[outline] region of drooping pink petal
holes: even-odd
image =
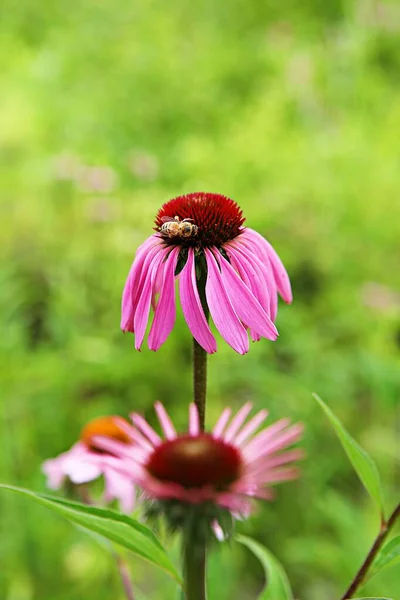
[[[226,539],[226,535],[224,531],[216,519],[214,519],[211,524],[211,527],[217,540],[221,542],[225,540]]]
[[[127,514],[131,513],[133,510],[135,502],[135,488],[131,481],[126,477],[123,476],[112,469],[105,468],[104,471],[105,489],[104,498],[105,502],[109,502],[114,499],[118,499],[122,512]]]
[[[100,435],[93,436],[92,440],[98,449],[104,450],[104,451],[112,456],[123,456],[128,460],[141,458],[145,458],[148,454],[149,450],[139,444],[139,441],[136,441],[135,436],[137,433],[136,431],[132,436],[135,441],[135,445],[134,447],[130,444],[123,443],[112,438]],[[91,460],[97,464],[100,464],[101,455],[97,453],[91,452]],[[152,450],[151,445],[150,448]]]
[[[162,262],[166,254],[166,250],[160,250],[153,257],[146,273],[144,283],[137,306],[134,318],[135,342],[135,349],[140,350],[143,340],[149,316],[152,291],[153,286],[158,267]]]
[[[227,492],[222,492],[217,495],[217,500],[218,504],[227,508],[231,512],[241,516],[248,516],[251,511],[251,507],[249,501],[235,493]]]
[[[214,254],[209,250],[205,248],[205,255],[208,269],[206,287],[206,297],[212,318],[218,330],[227,343],[240,354],[244,354],[248,352],[249,348],[249,342],[246,331],[233,307],[229,296],[226,289]]]
[[[189,433],[191,436],[195,436],[199,434],[200,430],[200,427],[198,410],[195,404],[193,403],[192,402],[189,406]]]
[[[269,297],[267,304],[265,303],[258,293],[258,290],[243,263],[237,259],[233,253],[233,249],[231,248],[227,252],[229,259],[232,265],[236,270],[239,274],[241,278],[247,286],[254,294],[268,314],[270,309],[269,302]],[[250,328],[250,334],[252,341],[260,341],[261,337],[254,329]]]
[[[46,460],[42,465],[42,472],[46,475],[47,479],[47,486],[51,489],[59,489],[61,486],[65,478],[65,474],[62,468],[62,463],[59,459],[61,458],[59,457],[55,458]]]
[[[155,404],[155,410],[157,414],[160,424],[164,433],[165,437],[169,440],[176,439],[177,435],[176,431],[170,418],[162,403],[157,401]]]
[[[140,292],[140,280],[143,279],[143,269],[147,269],[150,261],[159,248],[161,241],[157,238],[151,235],[142,245],[138,250],[134,261],[129,272],[124,289],[122,299],[121,330],[133,332],[133,320],[137,302],[138,296]]]
[[[269,488],[262,487],[262,484],[259,482],[249,482],[242,479],[236,483],[232,487],[232,492],[240,496],[246,495],[252,497],[267,500],[271,500],[274,495],[273,489]]]
[[[270,295],[264,276],[256,266],[249,259],[243,251],[232,244],[231,245],[227,245],[226,250],[231,263],[238,272],[240,276],[256,297],[268,315],[270,311]]]
[[[241,320],[249,327],[253,329],[259,334],[268,339],[275,340],[278,335],[276,328],[258,301],[233,268],[225,258],[221,257],[220,262],[222,279],[228,292],[233,308]]]
[[[142,253],[146,254],[152,246],[162,244],[162,240],[160,238],[157,234],[153,234],[143,242],[138,248],[136,252],[136,258],[140,256]]]
[[[272,321],[276,320],[278,302],[277,293],[277,288],[272,269],[267,259],[264,264],[260,258],[261,254],[257,255],[254,252],[254,244],[251,246],[245,238],[244,242],[239,240],[233,242],[227,246],[228,255],[230,259],[233,258],[235,262],[234,266],[238,268],[239,273],[245,271],[250,279],[253,283],[251,288],[256,296],[260,303],[269,315]]]
[[[72,457],[68,461],[64,463],[64,472],[71,481],[76,484],[80,484],[97,479],[101,475],[102,471],[99,465],[93,463],[89,460],[85,460],[84,458]]]
[[[163,266],[163,281],[160,296],[148,338],[148,345],[150,349],[156,351],[166,340],[173,328],[176,317],[175,290],[175,272],[179,251],[179,247],[174,247],[171,251]]]
[[[196,282],[195,259],[195,254],[193,249],[189,247],[188,257],[187,261],[182,271],[179,276],[179,288],[182,310],[189,328],[193,336],[200,345],[210,354],[216,352],[217,348],[216,341],[207,322],[201,303]]]
[[[280,258],[270,243],[262,236],[254,230],[246,228],[242,235],[246,236],[251,240],[255,242],[257,246],[270,260],[277,286],[280,293],[285,302],[291,303],[293,298],[291,289],[290,280],[286,270]]]

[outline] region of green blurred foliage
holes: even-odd
[[[252,400],[257,408],[268,406],[273,419],[287,415],[306,424],[303,478],[279,488],[276,501],[261,508],[238,529],[267,545],[287,568],[297,599],[335,600],[348,584],[378,528],[378,517],[311,393],[319,393],[377,462],[386,489],[389,508],[398,498],[398,444],[400,375],[399,246],[400,15],[398,3],[374,0],[289,0],[283,3],[233,0],[229,3],[139,0],[127,4],[119,0],[18,2],[2,0],[0,27],[0,80],[2,95],[0,118],[0,232],[2,243],[0,274],[1,481],[45,490],[40,462],[70,447],[85,422],[94,416],[140,410],[153,420],[152,402],[162,398],[181,428],[186,424],[186,407],[191,395],[191,339],[181,315],[169,340],[158,353],[133,351],[133,337],[119,333],[120,294],[136,248],[151,232],[153,218],[161,203],[181,193],[203,190],[221,192],[239,201],[250,225],[268,238],[282,256],[293,281],[294,306],[281,306],[278,318],[279,341],[254,343],[248,356],[238,356],[219,339],[219,352],[210,359],[208,422],[212,424],[222,407]],[[3,493],[0,498],[0,598],[7,600],[101,600],[124,597],[111,560],[96,542],[46,511]],[[227,546],[210,558],[211,600],[251,600],[262,587],[262,568],[244,549]],[[139,561],[131,561],[136,581],[145,596],[159,600],[170,597],[165,577]],[[398,597],[399,570],[394,567],[375,577],[363,595]]]

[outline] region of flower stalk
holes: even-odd
[[[380,531],[371,548],[367,556],[344,595],[342,596],[341,600],[348,600],[352,598],[356,592],[364,582],[370,568],[379,551],[382,547],[387,537],[400,515],[400,503],[395,509],[387,521],[383,520]]]
[[[185,600],[206,600],[206,551],[205,544],[200,545],[195,542],[191,537],[184,535],[183,546],[183,557]]]
[[[200,430],[204,432],[205,424],[206,393],[207,389],[207,353],[193,337],[193,380],[194,402],[198,410],[199,418]]]
[[[185,585],[186,600],[206,600],[206,545],[204,542],[200,544],[196,544],[196,540],[190,539],[188,535],[184,535],[183,546],[183,562]],[[205,419],[207,384],[207,353],[197,341],[193,337],[193,386],[194,400],[199,416],[199,428],[202,433],[205,429]],[[201,277],[199,283],[199,296],[207,322],[210,315],[206,300],[205,291],[205,278]]]

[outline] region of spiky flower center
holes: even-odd
[[[245,219],[240,208],[236,202],[220,194],[199,192],[177,197],[164,204],[158,212],[155,221],[155,229],[164,240],[166,244],[206,247],[215,246],[219,247],[228,241],[233,239],[239,235]]]
[[[208,485],[214,486],[219,489],[224,489],[240,477],[242,462],[241,456],[237,448],[220,440],[216,439],[211,434],[201,434],[197,436],[182,435],[173,440],[167,441],[155,448],[148,461],[146,468],[151,475],[159,480],[179,484],[186,488],[198,488]]]
[[[106,452],[100,448],[96,443],[95,438],[100,437],[106,437],[127,444],[132,442],[129,437],[121,427],[118,422],[119,418],[117,419],[112,416],[107,416],[105,417],[98,417],[86,424],[81,433],[80,440],[91,450],[100,453]]]

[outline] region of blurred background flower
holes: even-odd
[[[400,380],[400,308],[396,297],[400,288],[398,201],[399,188],[400,66],[399,5],[395,0],[344,0],[288,2],[168,2],[105,0],[101,3],[53,0],[37,2],[3,0],[0,30],[2,109],[0,113],[0,331],[0,440],[0,480],[44,491],[47,487],[39,464],[73,445],[84,423],[100,415],[141,411],[153,422],[153,401],[162,397],[179,430],[185,429],[191,385],[190,361],[191,335],[179,310],[173,336],[157,353],[132,351],[132,339],[119,330],[120,297],[133,251],[146,237],[160,204],[189,190],[212,190],[237,199],[250,225],[274,244],[290,274],[295,302],[290,308],[281,303],[276,325],[281,335],[275,343],[256,343],[244,358],[224,344],[210,359],[207,425],[214,423],[225,404],[237,408],[250,399],[259,410],[267,403],[273,420],[284,414],[307,424],[302,478],[280,489],[279,502],[266,506],[240,526],[273,550],[288,570],[297,598],[337,600],[363,558],[377,527],[375,512],[310,393],[317,391],[376,460],[387,487],[387,504],[398,499],[399,460],[398,443]],[[0,495],[0,597],[9,600],[104,600],[121,595],[118,579],[105,570],[103,550],[90,538],[37,507],[4,494]],[[221,600],[254,599],[263,582],[259,564],[238,547],[211,557],[210,572],[214,596]],[[135,560],[135,576],[145,596],[166,600],[175,597],[165,577]],[[116,176],[106,191],[76,185],[81,166],[108,166]],[[398,570],[385,570],[365,588],[364,595],[398,597]],[[102,565],[95,573],[84,565]]]
[[[92,495],[85,486],[80,494],[77,487],[77,499],[90,504],[94,503],[99,504],[108,503],[114,500],[118,500],[121,510],[126,513],[132,513],[135,502],[135,487],[131,479],[122,475],[107,462],[108,455],[96,443],[96,437],[101,436],[119,445],[132,447],[132,442],[120,425],[123,420],[114,416],[99,417],[86,424],[81,433],[80,439],[68,450],[54,458],[44,461],[42,469],[47,478],[47,484],[49,488],[54,490],[62,488],[66,480],[77,486],[91,482],[103,476],[104,480],[104,491],[100,499]]]

